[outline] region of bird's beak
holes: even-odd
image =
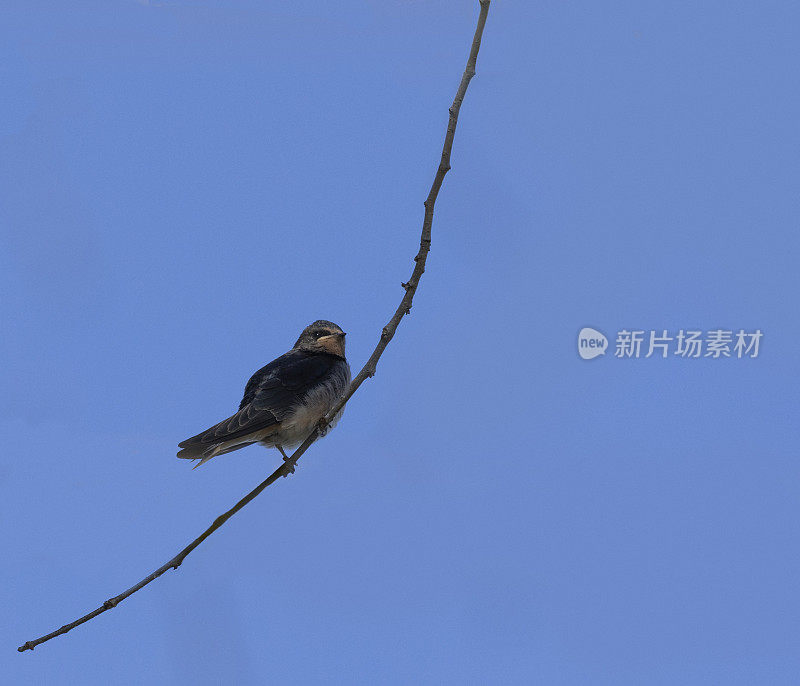
[[[338,334],[337,335],[343,339],[344,339],[347,334],[345,333],[347,332],[341,332]]]

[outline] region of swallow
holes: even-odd
[[[350,368],[345,356],[345,334],[339,326],[327,320],[317,320],[305,328],[291,349],[256,372],[248,381],[238,411],[230,417],[179,444],[178,458],[197,460],[196,468],[214,457],[256,443],[279,450],[285,461],[290,460],[283,449],[296,447],[309,436],[317,424],[346,392],[350,383]],[[334,426],[343,412],[343,407],[330,423],[329,428]]]

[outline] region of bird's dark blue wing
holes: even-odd
[[[303,400],[308,391],[321,381],[331,372],[338,359],[326,354],[313,354],[298,350],[292,350],[268,364],[253,375],[247,383],[239,411],[234,415],[201,433],[179,444],[181,448],[211,444],[243,437],[253,433],[267,430],[274,426],[277,431],[281,421]]]

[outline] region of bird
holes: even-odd
[[[345,333],[338,325],[326,320],[317,320],[305,328],[291,349],[256,372],[247,382],[242,400],[236,413],[202,432],[180,443],[177,458],[196,460],[195,469],[214,457],[257,443],[269,448],[277,448],[289,466],[289,472],[294,473],[294,467],[283,449],[297,446],[309,436],[320,421],[346,392],[350,384],[350,368],[345,356]],[[343,407],[331,421],[325,432],[337,423],[343,411]]]

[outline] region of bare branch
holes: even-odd
[[[413,299],[423,273],[430,248],[434,206],[445,175],[450,169],[450,159],[459,111],[471,78],[475,75],[475,65],[491,0],[480,0],[480,12],[467,64],[453,102],[449,110],[449,118],[440,162],[429,193],[424,203],[425,210],[419,250],[414,259],[415,265],[409,281],[401,284],[405,291],[404,295],[394,314],[382,331],[378,342],[368,361],[352,381],[347,392],[319,423],[317,427],[283,464],[261,483],[226,512],[218,517],[205,531],[170,560],[126,591],[106,601],[98,608],[48,634],[27,642],[18,648],[19,653],[29,650],[86,622],[112,608],[166,572],[170,568],[177,569],[188,555],[216,530],[275,481],[292,473],[295,465],[311,444],[326,431],[331,420],[347,402],[364,381],[376,373],[377,363],[394,335],[402,318],[410,312]]]

